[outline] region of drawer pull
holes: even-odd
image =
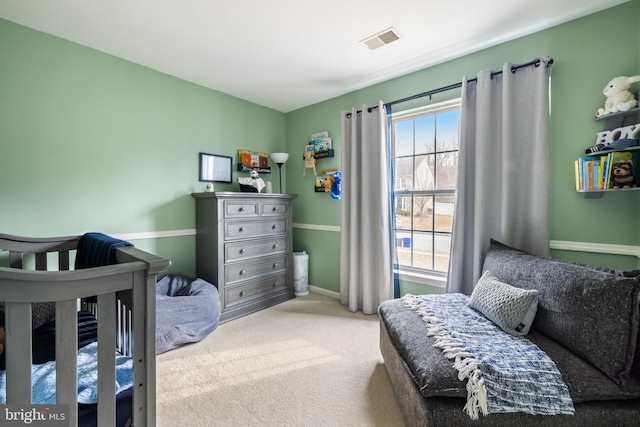
[[[276,281],[274,282],[272,287],[275,288],[278,286],[278,282]]]
[[[272,210],[273,212],[274,210],[274,212],[278,210],[277,206],[274,206]]]
[[[241,254],[244,254],[245,253],[245,249],[243,248],[239,250],[240,255]]]
[[[239,230],[239,232],[244,232],[245,231],[245,227],[240,227]]]
[[[274,269],[278,267],[279,266],[279,262],[278,264],[277,262],[273,264],[273,267]]]
[[[278,248],[278,244],[276,243],[275,243],[272,248],[274,249]]]
[[[241,207],[237,210],[239,210],[239,212],[244,212],[245,211],[245,207]]]
[[[244,275],[245,274],[245,270],[240,270],[239,273],[239,275]]]
[[[241,297],[245,296],[246,292],[245,291],[241,291],[239,294],[240,298]]]
[[[279,225],[275,224],[272,226],[272,230],[273,228],[274,230],[278,228],[278,226]]]

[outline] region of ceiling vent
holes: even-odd
[[[392,27],[390,28],[370,37],[367,38],[361,41],[368,49],[373,50],[381,47],[398,40],[401,38],[398,32]]]

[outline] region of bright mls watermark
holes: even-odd
[[[62,404],[50,405],[27,405],[13,404],[11,405],[0,405],[0,427],[30,426],[45,427],[69,427],[69,405]]]

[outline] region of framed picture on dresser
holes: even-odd
[[[232,183],[232,158],[233,157],[200,152],[199,155],[199,180],[202,182],[217,182]]]

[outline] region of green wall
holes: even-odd
[[[286,192],[299,194],[294,201],[294,250],[310,252],[309,284],[334,292],[339,292],[340,202],[313,190],[313,174],[303,176],[302,150],[311,133],[327,130],[333,139],[336,158],[318,160],[317,169],[340,168],[340,112],[379,100],[390,101],[454,83],[483,69],[501,69],[503,62],[521,63],[541,55],[553,56],[552,87],[552,191],[551,236],[553,240],[640,246],[640,192],[607,194],[600,199],[586,199],[573,189],[573,163],[594,141],[603,124],[593,120],[595,110],[605,102],[601,89],[613,76],[640,74],[640,2],[635,1],[473,54],[285,114],[216,91],[210,90],[68,41],[0,20],[0,224],[0,233],[33,236],[71,235],[93,230],[116,234],[194,230],[194,202],[189,193],[205,189],[197,180],[199,151],[234,156],[241,147],[265,152],[286,151],[292,155],[282,170]],[[195,238],[187,233],[180,236],[134,240],[137,246],[173,260],[170,271],[195,275]],[[619,268],[636,268],[638,258],[553,250],[553,256]],[[403,281],[403,292],[436,292],[440,290]],[[215,189],[237,191],[237,184],[217,184]],[[433,97],[433,103],[459,95],[451,92]],[[371,189],[376,192],[375,171],[361,171],[371,176]],[[615,28],[615,35],[602,36],[606,28]],[[263,177],[277,182],[277,175]]]
[[[640,192],[608,193],[599,199],[588,199],[575,192],[573,161],[584,154],[584,150],[594,144],[596,133],[603,130],[603,123],[594,121],[595,111],[605,103],[602,89],[611,77],[640,74],[640,2],[634,1],[617,7],[401,77],[288,113],[287,118],[287,150],[292,154],[286,166],[289,179],[287,191],[300,194],[294,203],[294,223],[340,226],[340,204],[324,194],[314,194],[312,190],[313,180],[311,176],[302,177],[303,163],[301,157],[304,145],[311,133],[328,129],[336,152],[336,158],[318,161],[318,168],[340,167],[340,113],[365,104],[374,105],[380,100],[387,102],[459,82],[465,74],[471,77],[483,69],[500,70],[504,62],[519,63],[526,62],[538,56],[551,56],[554,60],[551,82],[551,159],[551,240],[638,246],[640,242],[639,227]],[[310,284],[333,291],[339,291],[339,233],[334,231],[296,231],[295,250],[307,250],[310,255]],[[551,256],[617,268],[628,269],[637,267],[637,258],[633,256],[619,256],[553,250]],[[433,289],[404,282],[401,287],[402,291],[415,293],[418,288],[430,293]],[[460,95],[452,91],[433,97],[432,103]],[[375,170],[361,173],[371,176],[371,189],[375,191]],[[603,36],[603,29],[615,28],[616,36]]]
[[[0,183],[0,233],[28,236],[55,236],[81,234],[87,231],[99,231],[110,234],[155,232],[195,229],[195,204],[190,192],[204,191],[205,185],[198,181],[198,152],[204,152],[234,156],[239,147],[268,152],[285,150],[285,114],[154,71],[115,57],[0,19]],[[170,259],[173,264],[169,271],[195,275],[195,239],[193,235],[133,241],[136,246]],[[238,191],[238,184],[216,184],[216,189]]]

